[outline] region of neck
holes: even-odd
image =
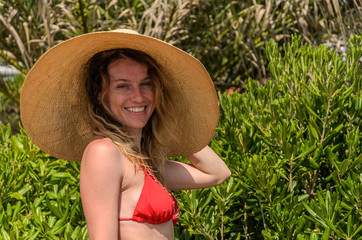
[[[141,151],[141,143],[142,133],[142,129],[128,129],[127,132],[134,140],[136,144],[140,151]]]

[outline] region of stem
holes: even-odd
[[[326,114],[324,121],[323,128],[320,141],[321,146],[324,140],[326,130],[327,126],[328,118],[330,110],[330,108],[331,98],[328,98]],[[314,195],[314,191],[313,190],[315,185],[317,181],[317,170],[314,170],[311,179],[312,181],[310,187],[310,193]]]
[[[328,118],[330,110],[330,105],[331,99],[329,98],[327,103],[327,107],[326,116],[324,122],[322,133],[320,143],[321,144],[323,143],[326,129],[327,125]]]
[[[0,49],[0,57],[1,57],[7,62],[13,66],[17,69],[22,73],[25,75],[29,72],[28,71],[20,66],[18,63],[13,60],[6,54],[5,53],[5,52]],[[2,45],[3,43],[3,46],[7,46],[5,45],[1,38],[0,41]],[[11,53],[14,54],[17,58],[21,58],[21,56],[17,56],[17,54],[15,53]],[[8,51],[9,49],[9,47],[5,47],[7,48]]]
[[[79,8],[79,12],[80,16],[81,24],[83,28],[83,33],[88,33],[88,29],[86,16],[85,15],[84,8],[82,0],[78,0]]]
[[[257,198],[260,206],[262,217],[264,230],[267,231],[266,226],[266,224],[263,211],[263,207],[262,206],[260,197],[257,195]]]
[[[30,69],[31,64],[30,63],[30,57],[27,52],[25,47],[20,36],[14,27],[8,22],[7,21],[4,16],[0,13],[0,20],[3,24],[8,30],[14,39],[19,49],[23,59],[25,65],[27,69]]]
[[[224,215],[225,214],[221,213],[221,240],[225,239],[223,237],[223,233],[224,219]]]
[[[176,4],[172,7],[169,17],[169,22],[164,32],[164,34],[162,38],[162,40],[166,41],[164,40],[166,40],[166,36],[169,31],[172,27],[173,24],[172,24],[174,16],[176,12],[176,8],[177,8]]]
[[[204,235],[206,237],[208,238],[206,239],[215,240],[213,237],[206,232],[205,225],[204,225],[201,227],[196,226],[196,228],[197,228],[201,231],[202,235]]]
[[[290,163],[289,178],[289,183],[290,191],[292,194],[293,188],[292,180],[293,174],[293,154],[290,159]]]
[[[47,39],[48,49],[51,48],[52,43],[52,39],[51,36],[49,23],[50,21],[48,11],[48,3],[46,0],[42,5],[42,15],[45,31],[46,36],[47,34]]]
[[[244,210],[245,208],[244,213],[244,226],[245,240],[248,240],[248,233],[247,218],[247,213],[246,208],[247,210],[247,205],[248,204],[244,203]]]

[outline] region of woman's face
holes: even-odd
[[[115,119],[121,123],[131,134],[140,134],[154,111],[154,95],[152,81],[148,75],[148,68],[146,64],[140,63],[127,58],[124,59],[119,59],[111,63],[108,67],[109,83],[109,88],[105,91],[104,101],[112,113]],[[102,86],[104,87],[105,83],[103,82]]]

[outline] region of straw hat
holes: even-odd
[[[154,38],[139,34],[131,30],[119,30],[106,32],[96,32],[82,35],[63,42],[50,49],[40,58],[29,72],[23,85],[20,101],[21,117],[24,127],[35,144],[47,153],[58,158],[74,161],[80,161],[84,150],[93,135],[87,112],[87,94],[85,89],[86,63],[96,53],[106,50],[120,48],[127,48],[141,51],[149,55],[156,61],[164,75],[166,80],[171,82],[177,89],[172,95],[176,104],[178,123],[173,129],[178,139],[169,142],[166,150],[169,156],[189,155],[200,150],[209,143],[213,136],[218,120],[219,114],[217,96],[211,79],[204,67],[198,60],[181,50],[167,43]],[[167,139],[166,133],[160,133]]]

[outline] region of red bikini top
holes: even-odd
[[[174,225],[177,223],[179,215],[180,210],[176,199],[149,171],[148,169],[144,168],[145,178],[143,187],[139,198],[134,211],[132,218],[119,218],[118,221],[123,221],[130,220],[140,222],[145,222],[153,224],[159,224],[167,222],[172,219]]]

